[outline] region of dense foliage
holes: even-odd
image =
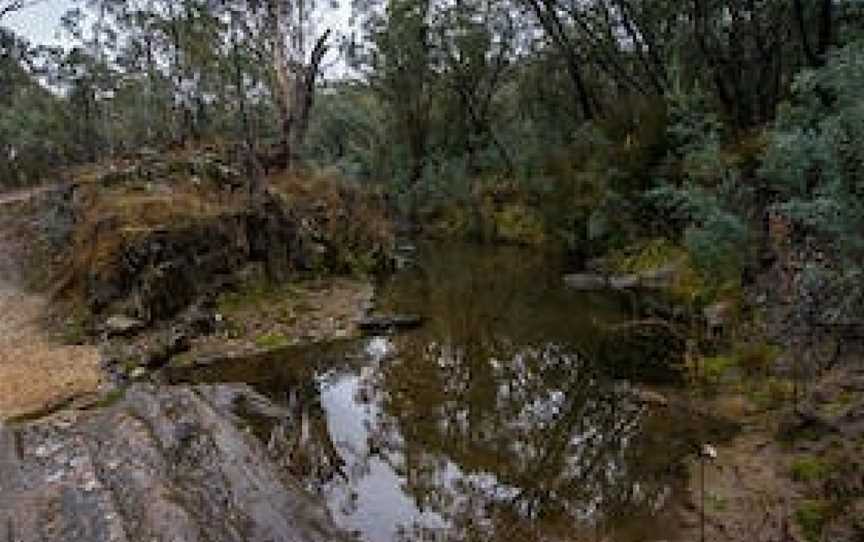
[[[559,242],[584,258],[658,238],[685,247],[702,277],[716,292],[740,282],[771,235],[769,221],[789,221],[791,246],[814,284],[855,284],[864,243],[862,188],[862,8],[852,1],[700,0],[691,2],[630,0],[498,0],[491,2],[435,0],[368,0],[353,3],[349,27],[335,28],[346,13],[335,6],[285,0],[86,0],[64,17],[64,30],[75,45],[65,50],[35,47],[4,28],[0,37],[0,182],[5,186],[37,182],[59,166],[113,159],[141,149],[208,145],[246,164],[250,183],[279,168],[324,170],[384,192],[392,204],[437,232],[520,242]],[[846,313],[861,303],[845,294]],[[6,3],[0,19],[24,3]]]

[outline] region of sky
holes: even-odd
[[[70,36],[62,34],[59,21],[68,10],[81,4],[75,0],[43,0],[33,5],[8,15],[2,19],[2,25],[10,28],[17,34],[26,38],[34,45],[47,45],[71,47],[72,43]],[[344,0],[336,4],[336,9],[324,10],[323,26],[330,27],[338,32],[349,32],[349,22],[351,10],[351,1]],[[327,77],[343,76],[348,69],[343,58],[334,53],[339,40],[331,40],[334,45],[325,61],[323,71]]]
[[[60,28],[60,19],[67,11],[76,6],[74,0],[46,0],[35,5],[9,15],[3,19],[2,24],[10,28],[18,34],[24,36],[34,44],[57,45],[66,45],[70,42],[58,35]]]

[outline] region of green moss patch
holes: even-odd
[[[805,456],[797,459],[793,462],[790,468],[790,473],[793,479],[800,482],[809,482],[822,480],[829,476],[833,468],[831,464],[819,458],[812,456]]]
[[[809,542],[817,542],[820,538],[823,529],[829,518],[830,507],[827,502],[820,500],[809,500],[801,502],[794,515],[796,523],[800,526],[802,533]]]

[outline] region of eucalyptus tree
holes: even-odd
[[[328,51],[332,32],[330,28],[319,29],[321,23],[316,0],[265,0],[266,20],[264,27],[268,33],[273,77],[273,96],[279,112],[281,137],[280,141],[282,165],[288,169],[295,168],[309,125],[309,115],[314,103],[317,82],[324,58]]]
[[[433,19],[437,51],[441,62],[441,83],[452,96],[447,98],[455,115],[454,123],[460,150],[466,157],[468,174],[477,174],[476,154],[490,145],[494,147],[501,162],[510,173],[514,170],[509,151],[502,142],[493,125],[497,113],[496,98],[511,74],[516,58],[518,24],[516,15],[505,2],[467,2],[460,0],[453,2],[439,2]]]
[[[415,189],[422,177],[427,158],[431,126],[431,113],[437,74],[433,66],[433,38],[430,26],[432,0],[390,0],[384,7],[375,1],[363,6],[367,18],[365,26],[367,44],[365,50],[355,52],[355,64],[363,68],[368,84],[387,106],[391,115],[391,128],[397,149],[405,149],[405,164],[407,187]]]

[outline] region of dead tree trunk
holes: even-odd
[[[319,37],[314,46],[308,63],[286,59],[284,50],[278,46],[274,48],[274,69],[276,77],[276,95],[280,119],[281,138],[280,142],[279,161],[284,169],[293,170],[299,162],[299,153],[305,140],[309,124],[309,115],[314,102],[317,78],[320,72],[321,63],[329,47],[328,41],[331,31],[328,29]]]

